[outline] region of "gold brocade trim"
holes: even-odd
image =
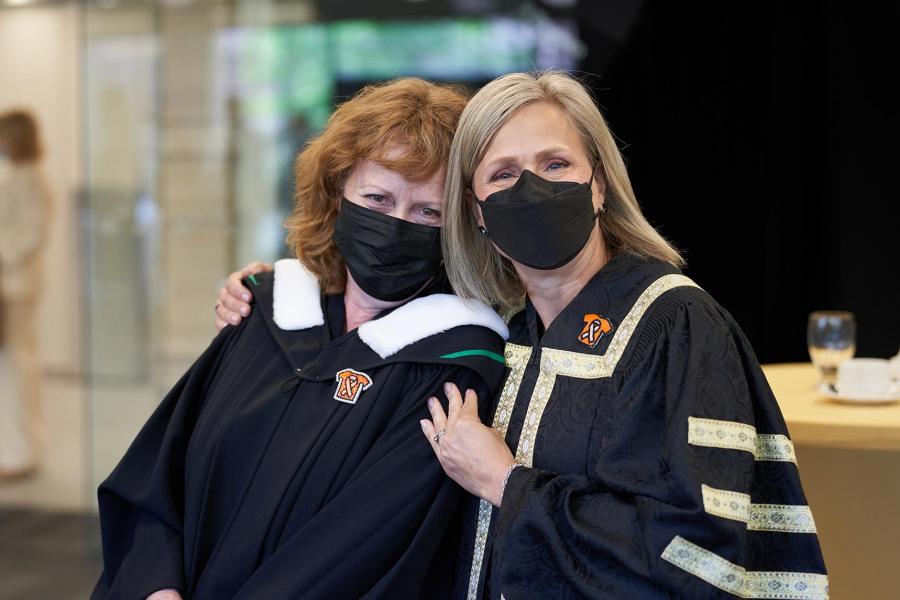
[[[492,427],[496,430],[505,438],[515,402],[528,361],[533,351],[532,347],[507,343],[504,352],[506,363],[510,370],[500,395],[498,405],[493,418]],[[467,596],[471,600],[476,600],[480,576],[491,519],[493,506],[488,500],[481,499],[479,503],[477,526]]]
[[[606,366],[602,356],[597,356],[552,348],[543,348],[542,353],[542,367],[552,370],[554,374],[583,379],[596,379],[610,376],[611,372]]]
[[[698,285],[685,275],[673,274],[660,277],[644,291],[632,307],[626,316],[617,326],[612,341],[602,357],[607,376],[611,375],[622,356],[635,329],[649,306],[665,292],[678,287],[695,287],[700,289]]]
[[[748,530],[796,533],[808,533],[817,534],[817,529],[810,508],[804,505],[756,504],[751,504],[750,519],[747,526]]]
[[[805,505],[753,504],[750,495],[732,491],[717,489],[704,484],[701,488],[705,512],[717,516],[746,523],[748,530],[761,531],[772,531],[794,533],[817,533],[810,508]]]
[[[759,461],[775,461],[796,463],[796,457],[793,443],[786,436],[778,434],[757,434],[755,427],[743,423],[694,417],[688,417],[688,443],[697,446],[741,450],[749,452]]]
[[[778,434],[758,434],[756,442],[756,459],[762,461],[768,461],[791,462],[796,464],[796,456],[793,443],[786,436]]]
[[[516,462],[530,468],[533,462],[534,445],[542,416],[553,390],[557,374],[553,367],[552,359],[546,353],[541,356],[541,369],[531,396],[516,451]]]
[[[743,450],[751,453],[756,457],[756,427],[742,423],[701,418],[692,416],[688,418],[689,426],[688,443],[693,445],[729,449]]]
[[[749,494],[713,488],[704,484],[701,487],[705,512],[713,515],[746,523],[750,522],[751,506],[751,498]]]
[[[720,589],[741,598],[750,598],[792,600],[828,600],[829,586],[827,576],[822,574],[795,572],[747,571],[743,567],[734,564],[720,556],[690,542],[676,535],[661,555],[663,559]]]
[[[507,343],[504,352],[506,363],[510,371],[500,395],[498,405],[493,418],[492,427],[505,437],[516,398],[529,359],[532,353],[531,347]]]
[[[666,275],[656,280],[642,293],[621,323],[617,326],[609,346],[603,355],[593,355],[551,348],[542,348],[540,371],[530,399],[516,453],[516,462],[530,468],[533,463],[534,448],[541,419],[559,375],[583,379],[597,379],[611,376],[623,354],[637,325],[650,305],[662,294],[674,288],[687,286],[698,287],[691,279],[683,275]],[[506,361],[511,370],[503,389],[492,426],[505,437],[525,368],[531,356],[532,347],[507,343],[505,353]],[[492,507],[489,502],[481,499],[467,596],[468,600],[476,600],[488,531],[490,526]]]
[[[471,568],[467,596],[468,600],[478,600],[478,587],[480,576],[491,519],[493,507],[491,503],[486,500],[481,499],[479,503],[478,519],[475,542],[473,549],[473,560]]]

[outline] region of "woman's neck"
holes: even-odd
[[[541,319],[546,330],[556,318],[594,276],[610,260],[610,253],[606,246],[602,233],[596,228],[584,249],[571,261],[562,267],[552,270],[541,270],[533,269],[518,263],[513,263],[524,285],[528,297]]]
[[[346,332],[349,332],[374,318],[383,311],[403,304],[406,300],[391,302],[385,301],[374,298],[362,290],[356,283],[348,271],[346,288],[344,295]]]

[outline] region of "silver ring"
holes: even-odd
[[[443,428],[437,432],[435,436],[433,436],[433,440],[435,443],[439,443],[440,438],[447,432],[446,428]]]

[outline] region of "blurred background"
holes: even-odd
[[[370,82],[410,75],[476,88],[506,72],[556,67],[574,71],[591,87],[621,143],[639,199],[650,221],[686,253],[687,273],[734,314],[764,364],[806,362],[806,316],[817,308],[854,311],[858,329],[856,355],[886,358],[898,352],[900,330],[896,168],[900,102],[892,78],[898,53],[896,4],[818,2],[737,4],[709,2],[534,0],[57,0],[0,0],[0,111],[25,108],[37,118],[45,148],[42,164],[54,197],[38,326],[48,443],[46,463],[34,477],[0,484],[0,598],[86,598],[100,571],[95,493],[159,400],[214,336],[213,304],[226,275],[251,260],[271,261],[285,254],[281,223],[291,207],[293,157],[339,103]],[[900,587],[900,574],[840,556],[849,543],[860,556],[898,563],[896,499],[900,499],[900,448],[889,444],[836,447],[825,439],[803,446],[794,433],[805,481],[832,576],[832,598],[888,597]],[[871,489],[857,479],[861,463],[874,474]]]

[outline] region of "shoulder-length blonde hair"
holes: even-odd
[[[8,148],[9,157],[12,161],[21,163],[38,161],[42,155],[42,149],[37,121],[30,111],[22,110],[11,110],[0,114],[0,135],[5,141]]]
[[[356,164],[362,160],[372,160],[412,181],[423,181],[445,167],[454,131],[467,99],[462,90],[455,87],[434,84],[418,78],[404,78],[381,84],[368,86],[337,108],[320,134],[309,142],[295,160],[295,180],[294,209],[285,222],[287,233],[286,241],[300,261],[318,278],[321,289],[326,293],[341,293],[346,285],[345,263],[332,239],[334,225],[344,184]],[[387,160],[388,153],[399,146],[403,151],[403,155]]]
[[[601,169],[606,182],[605,205],[607,212],[599,219],[606,244],[614,253],[624,251],[643,257],[653,257],[682,268],[684,261],[678,251],[651,226],[642,213],[636,199],[621,155],[610,130],[590,95],[578,81],[563,72],[551,70],[539,73],[514,73],[503,76],[487,84],[474,95],[461,116],[451,149],[445,191],[445,209],[442,239],[447,274],[456,293],[466,298],[475,298],[507,308],[520,302],[524,288],[510,261],[496,252],[489,239],[479,233],[473,209],[466,198],[473,176],[493,137],[516,110],[536,102],[548,102],[560,108],[578,130],[591,161]]]

